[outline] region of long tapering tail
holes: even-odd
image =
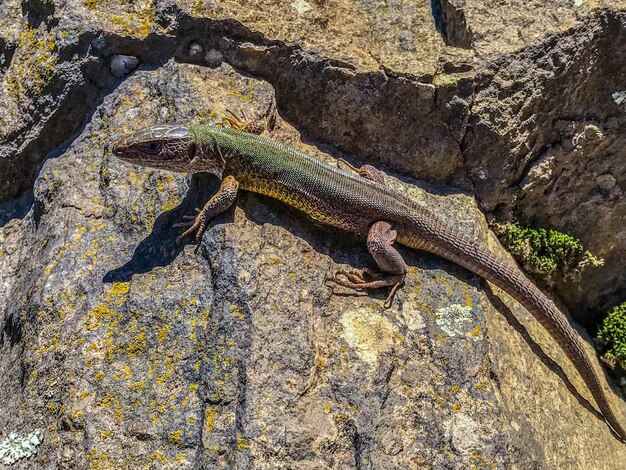
[[[536,318],[551,335],[573,363],[592,394],[605,419],[622,441],[626,442],[626,430],[618,420],[609,403],[601,381],[582,345],[578,335],[565,316],[548,297],[527,278],[519,268],[495,255],[460,232],[429,214],[429,217],[409,216],[410,222],[398,240],[401,244],[427,251],[447,259],[479,275],[505,291],[514,298]]]

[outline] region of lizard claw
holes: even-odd
[[[389,286],[393,286],[384,303],[384,308],[389,308],[398,289],[404,282],[405,274],[396,274],[380,273],[374,272],[368,269],[361,271],[338,271],[333,279],[328,279],[340,286],[355,290],[374,289]],[[340,277],[345,277],[345,280]]]

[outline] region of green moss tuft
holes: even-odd
[[[502,242],[524,265],[527,270],[549,277],[559,270],[564,277],[574,277],[585,267],[590,265],[595,266],[603,265],[603,261],[585,249],[580,241],[570,235],[554,230],[547,230],[543,228],[535,229],[523,226],[518,223],[507,223],[503,224],[494,224],[494,230]]]
[[[603,357],[606,361],[614,365],[618,365],[626,370],[626,301],[610,310],[604,319],[601,327],[598,333],[598,339],[604,346],[608,348]]]

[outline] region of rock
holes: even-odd
[[[622,254],[623,112],[613,95],[623,89],[616,71],[623,66],[623,7],[559,2],[549,8],[510,0],[495,9],[482,2],[442,2],[438,18],[425,2],[256,1],[243,8],[234,2],[25,2],[32,14],[22,23],[21,3],[13,0],[0,5],[1,62],[0,125],[0,300],[0,438],[44,430],[36,455],[16,462],[13,468],[620,468],[626,451],[591,407],[592,400],[572,366],[544,330],[519,305],[472,274],[431,255],[403,250],[410,268],[407,284],[389,310],[382,307],[386,291],[356,296],[323,282],[339,268],[372,266],[363,242],[317,223],[272,199],[242,193],[235,208],[213,221],[196,256],[193,246],[175,243],[178,230],[172,227],[216,190],[218,181],[205,175],[186,176],[131,166],[110,156],[111,144],[119,135],[154,122],[219,122],[228,109],[260,116],[276,101],[280,113],[274,137],[335,165],[335,157],[382,164],[391,185],[506,256],[487,228],[479,207],[503,215],[514,214],[561,229],[583,224],[587,244],[608,263],[587,280],[585,300],[595,306],[619,292],[624,273]],[[142,66],[121,80],[111,70],[128,70],[122,57],[135,57]],[[580,286],[560,287],[570,305],[581,304]],[[612,402],[624,417],[624,403],[613,395]],[[457,187],[476,190],[477,200]]]
[[[137,68],[139,64],[138,58],[131,56],[119,55],[115,55],[111,58],[110,65],[111,74],[119,78],[123,77]]]

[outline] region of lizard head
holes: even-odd
[[[179,172],[189,173],[205,171],[217,174],[222,168],[213,169],[210,161],[203,159],[196,158],[197,147],[192,133],[188,127],[177,125],[156,125],[124,136],[115,143],[112,150],[114,155],[124,161],[139,165]]]

